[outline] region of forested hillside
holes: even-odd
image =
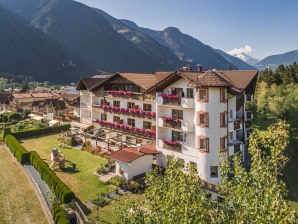
[[[254,105],[250,105],[252,110],[255,110],[257,116],[254,118],[254,126],[259,129],[264,130],[268,125],[273,123],[280,119],[284,119],[291,125],[290,134],[290,141],[286,151],[289,158],[286,168],[283,173],[283,179],[285,180],[289,193],[289,200],[292,202],[298,212],[298,171],[297,173],[298,165],[298,66],[296,62],[291,65],[285,66],[281,65],[274,71],[267,69],[260,72],[259,80],[256,92],[256,101]]]

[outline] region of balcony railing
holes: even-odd
[[[201,179],[201,184],[202,188],[204,188],[210,191],[217,193],[219,192],[219,188],[217,184],[212,183],[202,180]]]
[[[163,117],[158,119],[158,126],[161,127],[171,128],[175,129],[179,129],[185,132],[194,132],[194,122],[185,121],[178,119],[177,119],[170,117]]]
[[[147,111],[140,110],[132,108],[124,108],[111,106],[105,105],[100,105],[97,107],[106,111],[106,112],[110,112],[113,113],[126,115],[135,116],[144,118],[155,119],[156,115],[156,113],[155,112]]]
[[[181,142],[177,140],[173,140],[172,142],[172,140],[160,139],[160,145],[162,148],[178,152],[181,152],[182,150],[182,146]]]
[[[119,97],[124,98],[141,99],[142,99],[143,95],[142,93],[138,93],[130,91],[113,90],[109,90],[105,91],[105,96]]]
[[[125,132],[126,133],[137,135],[141,135],[144,137],[150,138],[154,139],[156,135],[156,133],[155,131],[139,128],[134,127],[129,125],[125,125],[123,124],[117,123],[101,120],[94,121],[102,126],[107,128],[116,130]]]
[[[180,95],[172,94],[160,94],[157,98],[157,104],[160,105],[168,105],[177,106],[185,108],[194,108],[194,99],[192,98],[187,98],[178,96]]]

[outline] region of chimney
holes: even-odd
[[[137,151],[140,152],[141,152],[141,144],[137,144]]]
[[[197,70],[198,72],[202,72],[202,65],[198,64],[195,66],[197,66]]]

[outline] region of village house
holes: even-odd
[[[253,70],[249,71],[231,70],[220,71],[218,70],[202,71],[201,66],[194,72],[187,67],[182,70],[171,72],[164,72],[148,74],[128,73],[116,73],[101,80],[89,78],[88,82],[81,80],[77,88],[80,92],[81,99],[80,116],[81,125],[93,126],[98,133],[103,133],[103,139],[110,144],[118,144],[120,151],[110,155],[118,161],[118,174],[123,173],[128,180],[149,170],[138,168],[139,172],[129,171],[127,164],[146,164],[148,163],[135,161],[146,158],[150,162],[165,167],[169,157],[174,156],[186,165],[192,165],[197,171],[205,187],[212,191],[217,191],[217,185],[221,180],[219,169],[220,152],[225,152],[228,156],[232,156],[236,153],[241,153],[244,162],[247,158],[247,144],[250,131],[250,125],[248,121],[252,118],[252,112],[246,110],[245,103],[252,101],[257,78],[257,71]],[[152,145],[160,153],[149,156],[142,153],[142,148],[138,147],[139,143]],[[133,150],[135,155],[130,157]]]

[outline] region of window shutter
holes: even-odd
[[[209,113],[205,113],[206,127],[209,127]]]
[[[206,88],[206,97],[205,102],[209,102],[209,88]]]
[[[209,138],[206,138],[206,152],[209,152]]]

